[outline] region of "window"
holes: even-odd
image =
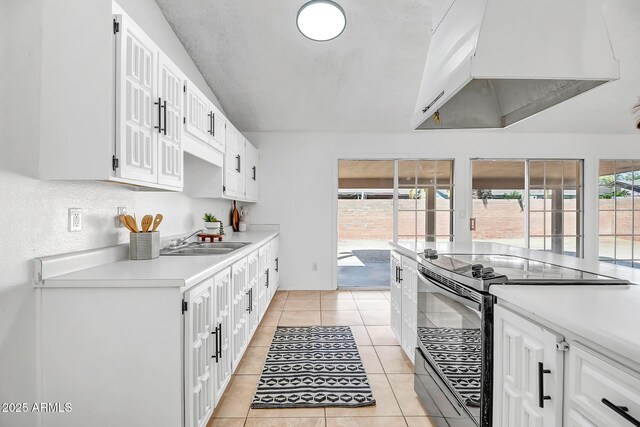
[[[640,160],[601,160],[599,166],[599,257],[600,261],[640,268]]]

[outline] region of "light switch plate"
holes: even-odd
[[[82,214],[81,209],[77,208],[69,208],[68,213],[68,232],[77,232],[82,230]]]

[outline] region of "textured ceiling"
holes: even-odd
[[[415,106],[429,41],[431,0],[339,0],[347,15],[347,29],[338,39],[322,43],[310,41],[298,33],[295,22],[296,13],[305,0],[155,0],[220,101],[226,113],[241,131],[301,131],[394,132],[409,131],[410,116]],[[621,61],[621,80],[603,86],[550,109],[510,128],[514,132],[637,132],[631,109],[640,94],[640,0],[601,0],[616,57]],[[432,0],[438,6],[443,0]]]

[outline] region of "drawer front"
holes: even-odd
[[[586,417],[594,421],[601,420],[598,425],[629,427],[633,425],[640,425],[640,375],[633,371],[579,344],[573,344],[569,352],[569,398],[571,402],[580,407],[582,412],[592,416]]]

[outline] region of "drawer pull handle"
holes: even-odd
[[[551,400],[551,396],[544,395],[544,374],[549,374],[552,372],[549,370],[544,368],[543,362],[539,362],[538,365],[539,395],[538,393],[539,400],[539,407],[544,409],[544,400]]]
[[[626,420],[635,426],[640,426],[640,421],[628,414],[629,409],[624,406],[620,406],[616,405],[607,399],[602,397],[602,403],[604,404]]]

